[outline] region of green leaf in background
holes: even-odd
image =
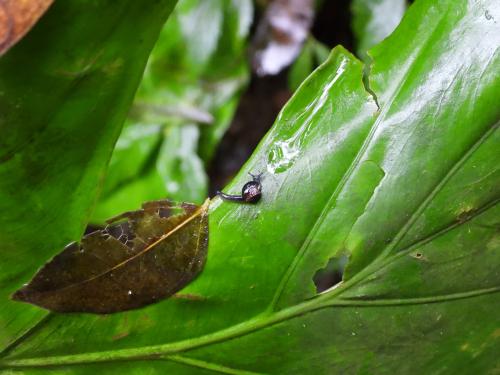
[[[288,76],[288,85],[290,89],[295,91],[305,79],[314,69],[314,65],[312,52],[312,48],[310,44],[309,40],[307,40],[303,47],[301,52],[291,67]]]
[[[57,1],[29,34],[0,59],[0,216],[0,348],[7,346],[47,315],[45,311],[9,300],[9,295],[22,285],[47,260],[62,249],[68,242],[79,239],[88,220],[100,182],[154,42],[175,1],[123,1],[118,4],[114,1],[71,0]]]
[[[82,314],[51,315],[28,336],[11,347],[0,362],[4,369],[25,373],[76,374],[95,373],[118,374],[140,372],[185,374],[217,372],[233,374],[258,373],[289,374],[488,374],[498,369],[500,288],[500,222],[499,161],[500,81],[500,11],[494,1],[416,0],[395,32],[372,51],[374,62],[368,81],[376,99],[363,87],[363,64],[339,46],[326,62],[301,85],[243,170],[225,191],[236,194],[248,179],[247,172],[264,171],[262,200],[256,205],[241,205],[214,200],[211,208],[208,259],[203,273],[176,298],[136,311],[99,318]],[[318,295],[312,281],[319,269],[344,256],[349,256],[343,282]]]
[[[181,0],[166,24],[152,53],[142,82],[135,99],[134,106],[112,157],[101,198],[93,217],[93,222],[100,223],[117,213],[137,208],[145,200],[153,200],[167,197],[174,200],[201,203],[206,198],[208,185],[204,164],[209,161],[232,118],[241,92],[247,81],[248,73],[244,46],[252,18],[252,2],[248,0],[240,1],[218,0]]]
[[[291,67],[288,76],[288,86],[294,92],[306,78],[310,75],[312,71],[324,62],[328,57],[330,50],[323,44],[311,36],[310,36],[305,43],[301,52]]]
[[[401,20],[407,8],[407,0],[354,0],[351,2],[352,22],[352,27],[356,42],[356,51],[358,56],[364,61],[369,61],[367,51],[391,34]]]

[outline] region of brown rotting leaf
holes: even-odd
[[[142,307],[172,295],[184,287],[200,273],[204,266],[208,244],[208,200],[200,207],[186,203],[177,205],[170,201],[164,200],[144,203],[141,210],[127,212],[109,220],[109,225],[104,229],[93,232],[83,237],[81,243],[72,243],[45,265],[33,278],[30,283],[24,286],[13,295],[13,299],[31,303],[57,312],[75,312],[112,313]]]
[[[0,56],[4,53],[27,33],[50,6],[54,0],[0,0]]]

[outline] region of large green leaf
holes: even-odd
[[[203,162],[208,162],[233,115],[242,89],[246,84],[248,72],[244,47],[252,15],[252,4],[250,0],[181,0],[164,27],[149,60],[143,79],[136,96],[132,110],[111,160],[103,191],[92,220],[98,223],[122,211],[135,209],[145,200],[153,200],[167,197],[174,200],[201,203],[206,199],[208,184]]]
[[[226,192],[236,193],[248,178],[247,172],[265,171],[262,201],[257,205],[239,205],[215,200],[211,206],[209,254],[205,271],[176,298],[136,311],[104,317],[82,315],[52,315],[7,352],[0,365],[26,373],[140,372],[188,374],[215,371],[223,373],[329,374],[341,373],[464,374],[493,372],[498,366],[500,273],[499,204],[500,162],[498,153],[500,110],[500,53],[500,11],[493,0],[480,2],[417,0],[393,35],[372,51],[374,62],[368,81],[376,98],[369,94],[362,83],[362,64],[342,48],[336,48],[326,63],[301,85],[255,153]],[[318,270],[343,253],[350,256],[343,282],[318,296],[311,281]]]
[[[49,258],[61,250],[68,242],[79,239],[87,222],[105,168],[145,66],[147,57],[163,23],[174,5],[174,0],[121,1],[118,5],[115,1],[58,0],[27,37],[0,59],[0,335],[0,349],[5,347],[46,315],[46,311],[9,301],[9,295],[30,279],[31,275]]]

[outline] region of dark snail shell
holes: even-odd
[[[257,203],[260,199],[262,194],[261,175],[251,175],[253,179],[247,183],[243,186],[241,195],[231,195],[218,191],[217,194],[223,199],[227,201],[241,202],[246,203]]]
[[[244,202],[251,203],[255,203],[259,201],[261,197],[262,193],[262,186],[260,182],[261,181],[250,181],[245,184],[242,189],[242,197]]]

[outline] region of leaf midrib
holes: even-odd
[[[242,375],[265,375],[261,373],[252,372],[231,367],[231,368],[217,363],[204,361],[197,359],[176,355],[170,355],[162,358],[169,361],[175,362],[197,368],[200,368],[219,373],[223,374]]]
[[[0,368],[21,367],[36,367],[59,366],[121,361],[131,361],[149,359],[160,359],[158,357],[187,351],[241,337],[263,328],[267,328],[276,324],[326,308],[337,307],[382,307],[425,304],[449,302],[454,300],[467,299],[500,292],[500,286],[490,288],[479,289],[466,292],[444,295],[404,299],[352,300],[339,299],[322,301],[319,297],[310,301],[276,312],[270,315],[262,315],[225,329],[192,339],[184,340],[172,343],[108,351],[48,357],[38,357],[0,361]]]

